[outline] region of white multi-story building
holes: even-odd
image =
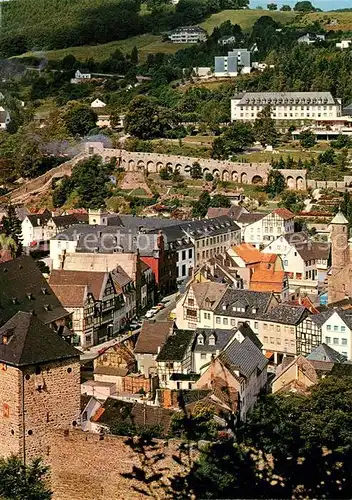
[[[205,30],[199,26],[186,26],[177,28],[171,32],[169,36],[170,40],[174,43],[197,43],[201,41],[205,41],[207,38],[207,34]]]
[[[323,284],[326,278],[330,259],[330,244],[325,242],[310,241],[305,233],[302,232],[290,233],[283,235],[271,242],[263,249],[263,253],[273,253],[281,256],[285,272],[288,274],[290,289],[292,292],[295,288],[299,287],[301,293],[304,293],[316,295],[319,291],[319,284]]]
[[[318,345],[322,342],[331,347],[340,354],[344,356],[351,361],[352,359],[352,314],[349,310],[335,309],[330,309],[321,313],[313,315],[306,319],[300,326],[300,337],[314,335],[315,342],[312,343],[312,348]]]
[[[294,233],[294,214],[285,208],[278,208],[272,212],[249,224],[244,228],[243,235],[244,242],[249,243],[260,249],[262,245],[266,246],[269,242],[276,240],[280,236],[287,233]]]
[[[250,121],[254,121],[259,113],[268,105],[271,109],[271,115],[274,120],[297,120],[295,121],[315,120],[324,118],[335,119],[341,116],[341,99],[333,97],[330,92],[245,92],[234,96],[231,100],[231,120]]]

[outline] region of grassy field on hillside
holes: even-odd
[[[257,19],[265,15],[271,16],[274,20],[284,24],[291,22],[298,13],[290,11],[292,12],[271,11],[255,9],[256,10],[225,10],[212,15],[205,21],[201,25],[210,35],[214,28],[215,27],[228,20],[229,20],[234,24],[239,24],[243,30],[250,30]]]
[[[160,36],[146,34],[122,40],[111,42],[105,44],[95,45],[88,45],[73,47],[57,50],[48,51],[39,53],[33,52],[28,52],[18,57],[34,56],[37,55],[41,57],[45,56],[48,60],[59,60],[69,54],[75,55],[76,59],[84,61],[85,59],[92,58],[97,61],[102,61],[108,58],[116,49],[120,49],[123,53],[130,53],[135,45],[139,52],[139,57],[142,62],[147,58],[148,54],[155,54],[160,52],[169,53],[174,53],[179,50],[188,46],[186,43],[181,45],[164,42],[163,43]]]
[[[325,29],[335,31],[341,30],[342,31],[352,31],[352,11],[347,11],[345,12],[321,12],[311,13],[304,15],[300,21],[300,24],[306,25],[315,22],[313,21],[318,21],[323,24]]]

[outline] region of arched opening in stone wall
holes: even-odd
[[[232,171],[231,176],[232,181],[234,182],[238,182],[238,172],[236,171]]]
[[[105,158],[105,163],[109,163],[110,159],[109,155],[108,157],[107,155]]]
[[[295,189],[296,185],[294,178],[291,176],[287,176],[286,181],[287,187],[290,189]]]
[[[175,167],[175,171],[177,171],[181,174],[185,173],[184,172],[184,169],[182,165],[178,163],[177,163]]]
[[[164,166],[165,165],[161,162],[157,162],[156,167],[156,172],[159,173],[160,171]]]
[[[296,182],[296,186],[298,190],[304,190],[305,188],[304,181],[303,177],[299,176],[298,178],[297,176]]]
[[[170,162],[169,161],[166,165],[166,167],[169,171],[173,171],[173,164]]]
[[[242,184],[246,184],[248,182],[248,178],[247,173],[242,173],[241,176],[241,182]]]
[[[148,172],[152,172],[156,171],[154,169],[154,162],[152,161],[148,161],[147,164],[147,168]]]
[[[190,174],[191,168],[191,166],[187,164],[184,168],[184,172]]]
[[[203,177],[205,178],[207,174],[211,173],[209,172],[211,171],[207,168],[204,168],[203,171]]]
[[[144,169],[145,168],[145,164],[143,160],[139,160],[137,164],[137,169],[140,170]]]
[[[228,181],[229,179],[229,172],[226,170],[225,169],[222,173],[222,180],[224,181]]]
[[[217,169],[213,169],[212,175],[214,176],[212,177],[219,177],[220,175],[220,171]]]
[[[128,163],[128,171],[133,171],[135,166],[135,164],[134,160],[129,160]]]
[[[261,176],[257,175],[253,176],[252,180],[252,184],[263,184],[263,178]]]

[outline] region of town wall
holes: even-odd
[[[261,184],[266,183],[271,167],[270,163],[249,163],[225,161],[210,159],[141,152],[132,152],[121,149],[105,148],[103,142],[86,142],[84,148],[86,155],[100,155],[105,162],[109,162],[111,159],[116,158],[117,165],[128,172],[133,171],[137,172],[142,170],[153,173],[158,173],[161,169],[168,168],[173,171],[177,170],[183,175],[190,176],[191,168],[194,162],[198,162],[201,167],[203,175],[209,173],[214,176],[218,176],[221,180],[237,182],[243,184]],[[283,169],[280,170],[285,177],[287,185],[290,189],[306,189],[306,170],[294,169]]]
[[[71,175],[73,166],[81,160],[85,158],[85,155],[80,153],[66,162],[50,170],[44,174],[34,179],[32,179],[26,182],[21,186],[10,193],[11,203],[23,203],[32,195],[38,194],[43,191],[44,191],[50,187],[53,179]],[[0,198],[0,200],[6,201],[9,195]]]
[[[127,438],[115,436],[107,436],[76,430],[67,432],[55,431],[51,434],[50,452],[46,459],[51,469],[51,485],[54,493],[53,500],[105,500],[109,499],[120,500],[127,500],[141,499],[148,496],[135,490],[134,487],[140,488],[144,486],[131,479],[123,477],[122,474],[132,472],[133,466],[140,466],[140,458],[126,443]],[[162,469],[163,479],[181,470],[178,464],[172,459],[172,455],[177,453],[177,441],[172,440],[167,443],[158,440],[159,450],[147,451],[148,456],[161,452],[165,455],[164,459],[153,465],[155,472]],[[162,489],[152,495],[148,498],[165,498],[166,494]]]

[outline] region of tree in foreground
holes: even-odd
[[[211,203],[211,201],[210,194],[206,191],[204,191],[199,197],[198,201],[194,203],[192,211],[192,216],[198,218],[206,217],[205,216]]]
[[[17,216],[15,208],[11,203],[7,207],[7,215],[3,217],[2,222],[2,228],[1,232],[8,238],[8,245],[12,252],[15,257],[20,256],[22,252],[22,231],[21,222]],[[4,245],[6,243],[3,241]]]
[[[256,139],[260,142],[262,146],[270,145],[274,147],[277,145],[278,137],[277,131],[275,126],[275,122],[271,116],[271,109],[269,105],[265,107],[259,112],[256,119],[254,123],[254,132]]]
[[[316,144],[316,138],[315,134],[311,131],[310,130],[306,130],[306,131],[301,132],[299,136],[300,144],[303,148],[308,149],[312,147]]]
[[[0,498],[4,500],[50,500],[52,497],[52,493],[49,488],[46,480],[46,476],[49,472],[49,468],[43,464],[40,459],[33,460],[30,464],[25,466],[19,458],[14,455],[6,459],[0,459]]]
[[[241,122],[234,122],[222,135],[214,139],[212,147],[212,157],[216,159],[228,160],[231,156],[243,151],[254,143],[254,135],[252,126],[250,124]]]
[[[76,135],[83,136],[87,135],[96,125],[97,119],[97,115],[93,109],[88,106],[81,104],[75,104],[70,106],[64,115],[64,121],[67,128],[72,135]]]
[[[190,174],[192,179],[200,179],[203,177],[201,165],[200,166],[199,162],[195,161],[192,165],[190,170]]]
[[[268,178],[266,186],[266,191],[270,198],[273,198],[280,194],[284,191],[286,186],[286,182],[284,177],[279,170],[271,170],[268,175]]]
[[[132,487],[139,492],[144,491],[154,498],[195,499],[209,498],[214,499],[236,498],[325,499],[351,499],[352,477],[352,377],[341,375],[337,377],[329,376],[323,379],[306,394],[286,393],[264,396],[248,416],[247,421],[236,428],[228,422],[233,434],[217,429],[206,430],[204,419],[195,418],[183,408],[184,416],[177,415],[177,435],[182,437],[179,452],[172,457],[180,469],[171,476],[169,482],[161,471],[165,470],[160,462],[164,457],[157,445],[134,439],[131,445],[140,460],[140,466],[135,465],[131,473],[122,475],[138,482],[140,487]],[[201,432],[193,427],[201,424]],[[207,422],[212,417],[207,410]],[[184,428],[180,433],[180,423]]]

